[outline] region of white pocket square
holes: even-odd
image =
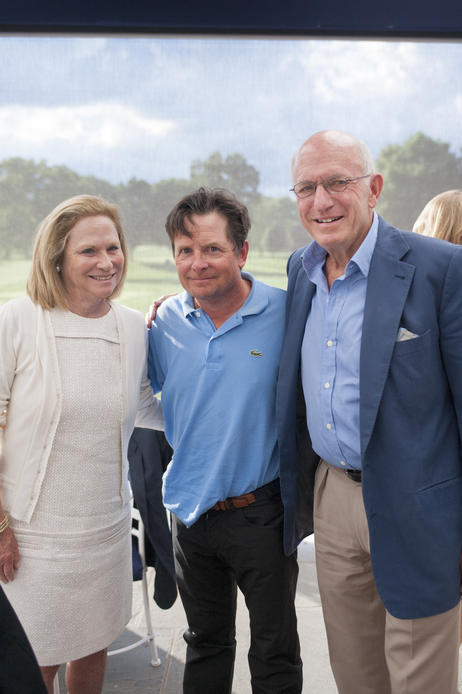
[[[420,336],[410,331],[403,327],[400,327],[396,338],[396,342],[400,342],[415,339],[419,337]]]

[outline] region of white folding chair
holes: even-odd
[[[108,656],[112,656],[129,651],[143,644],[148,643],[149,645],[151,657],[151,664],[154,668],[160,666],[161,662],[159,658],[152,626],[148,590],[144,535],[144,526],[138,508],[131,507],[132,521],[137,520],[137,527],[132,526],[132,535],[138,539],[138,549],[141,560],[142,568],[142,589],[146,634],[130,645],[113,650],[108,652]]]
[[[147,570],[145,554],[144,527],[138,510],[132,506],[131,512],[132,520],[137,520],[137,528],[132,524],[132,535],[138,539],[138,549],[141,560],[142,570],[142,590],[146,633],[133,643],[129,645],[108,652],[108,656],[114,656],[131,650],[145,643],[149,644],[151,658],[150,663],[153,667],[157,667],[161,665],[160,657],[159,659],[152,626],[148,589],[147,576]],[[57,673],[54,682],[54,694],[60,694],[59,678]]]

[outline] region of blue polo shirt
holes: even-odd
[[[284,326],[285,292],[257,281],[247,273],[241,273],[253,283],[250,294],[239,310],[217,329],[204,310],[195,308],[191,295],[185,291],[161,304],[149,335],[149,375],[155,392],[161,391],[166,437],[175,452],[163,479],[164,504],[188,526],[192,524],[219,500],[249,492],[279,477],[279,462],[275,406],[277,377]]]

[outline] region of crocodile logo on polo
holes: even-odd
[[[250,356],[257,357],[262,357],[262,352],[258,350],[254,349],[250,350]]]

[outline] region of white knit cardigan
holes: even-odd
[[[0,493],[4,509],[16,519],[29,522],[36,505],[46,470],[54,436],[61,415],[61,386],[55,341],[49,312],[25,297],[8,302],[0,307],[0,409],[8,406],[8,421],[4,443],[4,459],[0,473]],[[122,462],[121,494],[124,501],[127,487],[122,482],[128,471],[127,447],[136,419],[136,425],[157,429],[164,429],[160,403],[154,396],[146,374],[147,333],[143,317],[139,312],[116,303],[111,303],[116,318],[119,335],[122,372],[123,408],[121,424]]]

